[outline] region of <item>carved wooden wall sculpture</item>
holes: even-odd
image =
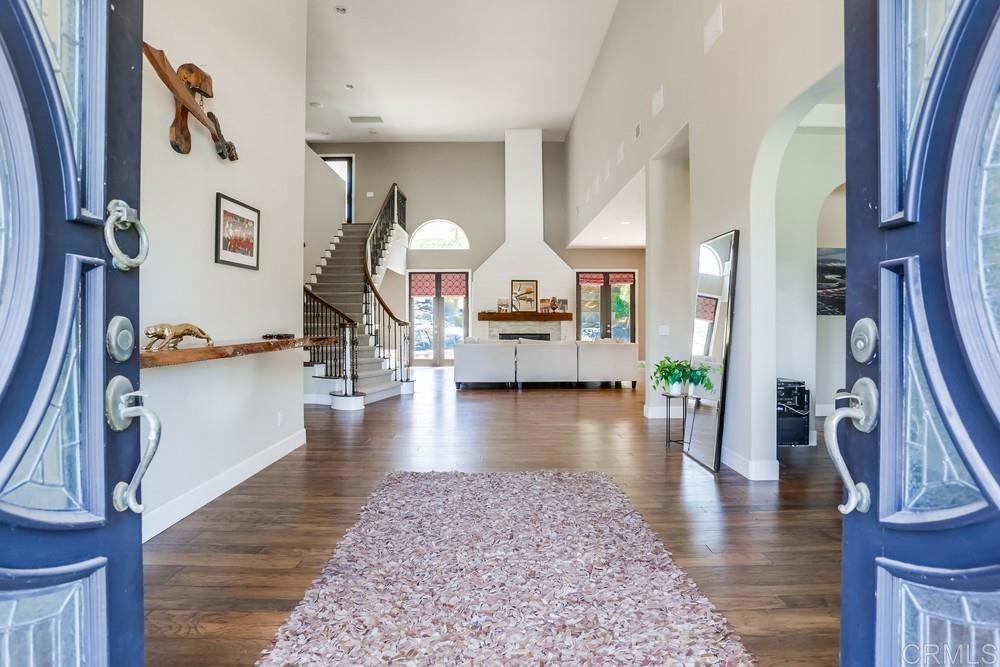
[[[144,42],[143,46],[144,54],[160,78],[175,97],[175,117],[169,131],[169,141],[174,150],[182,154],[188,154],[191,149],[191,136],[188,126],[188,120],[191,115],[208,129],[215,145],[216,152],[221,158],[234,161],[239,158],[234,144],[224,138],[218,118],[214,113],[204,111],[199,99],[214,97],[211,75],[195,65],[188,63],[183,64],[175,71],[163,51],[155,48]]]

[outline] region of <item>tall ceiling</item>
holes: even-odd
[[[306,139],[332,141],[463,141],[502,140],[505,128],[542,128],[546,139],[559,141],[565,137],[618,2],[614,0],[309,0]],[[383,124],[351,123],[348,116],[382,116]]]

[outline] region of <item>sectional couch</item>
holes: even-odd
[[[631,382],[634,388],[637,380],[638,348],[635,343],[601,342],[551,342],[522,339],[518,341],[505,341],[468,339],[455,347],[454,369],[455,383],[460,386],[469,383],[572,383],[595,382]]]

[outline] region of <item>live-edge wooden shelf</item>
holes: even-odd
[[[542,312],[521,311],[517,312],[478,312],[478,321],[534,321],[538,322],[555,321],[572,321],[573,317],[571,313],[565,312]]]
[[[210,360],[238,357],[269,352],[273,352],[324,344],[333,344],[336,339],[332,337],[317,337],[313,336],[288,339],[256,339],[241,341],[232,341],[214,345],[149,351],[142,351],[140,355],[140,368],[145,369],[191,363]]]

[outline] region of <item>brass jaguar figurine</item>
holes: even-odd
[[[203,330],[198,326],[188,323],[169,324],[162,323],[149,326],[144,329],[144,335],[148,338],[152,339],[144,349],[148,351],[167,349],[176,349],[180,341],[187,336],[205,340],[208,347],[214,345],[213,339]]]

